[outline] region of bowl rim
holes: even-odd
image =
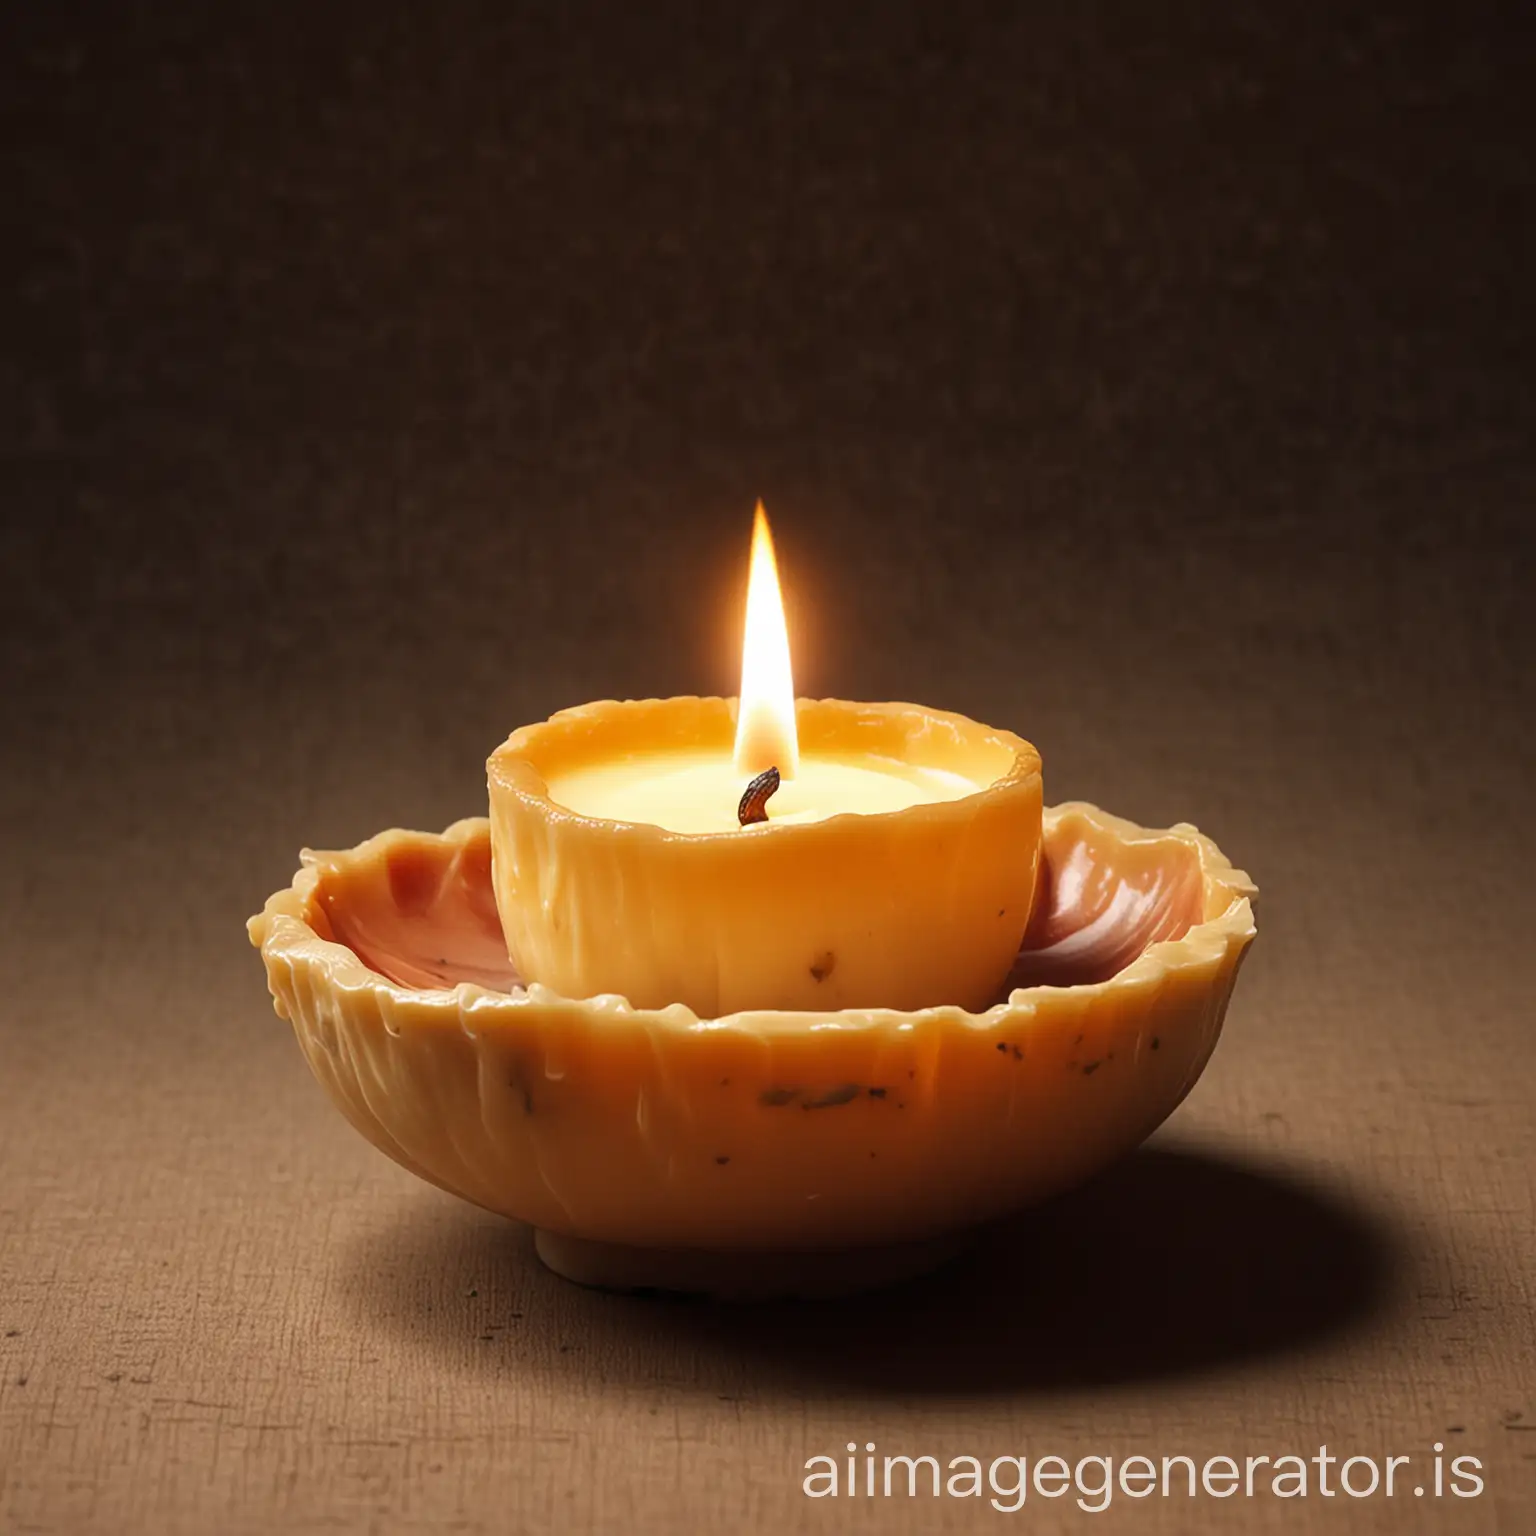
[[[668,1032],[705,1034],[730,1029],[773,1035],[874,1029],[905,1030],[946,1022],[986,1033],[1016,1027],[1062,999],[1097,999],[1112,991],[1124,993],[1158,987],[1171,972],[1217,971],[1244,952],[1256,933],[1253,909],[1258,889],[1243,869],[1236,868],[1213,841],[1189,822],[1152,830],[1084,801],[1071,801],[1043,810],[1046,830],[1074,816],[1127,844],[1178,840],[1194,850],[1200,867],[1205,910],[1215,914],[1191,925],[1180,938],[1154,942],[1126,967],[1102,981],[1020,988],[980,1014],[947,1004],[908,1012],[883,1008],[830,1011],[746,1010],[716,1018],[701,1018],[681,1002],[661,1009],[637,1009],[615,993],[573,1000],[536,983],[511,994],[465,980],[450,988],[412,988],[393,981],[370,967],[349,946],[319,934],[308,917],[321,881],[328,872],[370,864],[384,865],[392,852],[408,845],[464,849],[491,836],[489,817],[463,817],[438,834],[390,827],[347,850],[301,850],[301,863],[289,886],[272,894],[247,924],[247,936],[270,972],[279,965],[302,973],[310,986],[346,993],[372,992],[392,1027],[439,1027],[449,1022],[477,1033],[572,1009]]]
[[[738,827],[704,832],[680,831],[652,824],[579,812],[554,799],[543,776],[527,758],[528,751],[553,727],[580,725],[594,733],[609,727],[621,716],[664,711],[718,714],[734,722],[740,701],[734,696],[675,695],[666,697],[597,700],[557,711],[547,719],[518,727],[487,757],[487,785],[493,805],[499,796],[510,796],[547,821],[647,844],[748,848]],[[975,815],[978,800],[1041,792],[1043,761],[1035,745],[1014,733],[964,715],[903,701],[856,701],[833,698],[796,697],[796,711],[889,721],[911,716],[971,738],[988,738],[1013,754],[1007,772],[951,800],[922,802],[897,810],[863,813],[844,812],[811,822],[766,822],[751,828],[752,841],[793,839],[803,843],[838,835],[856,823],[878,828],[900,818],[911,824],[964,822]]]

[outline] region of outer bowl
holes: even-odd
[[[1083,803],[1047,809],[1036,911],[1005,997],[987,1010],[744,1012],[703,1020],[682,1006],[637,1010],[615,995],[574,1002],[511,975],[493,894],[487,821],[461,820],[441,835],[389,830],[346,852],[307,852],[290,888],[274,894],[249,925],[279,1015],[290,1020],[306,1060],[341,1112],[369,1140],[415,1174],[474,1203],[537,1226],[544,1257],[577,1278],[615,1279],[604,1250],[779,1253],[929,1244],[1076,1183],[1136,1146],[1174,1109],[1198,1077],[1217,1040],[1240,963],[1255,932],[1252,883],[1191,825],[1151,832]]]

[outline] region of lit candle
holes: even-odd
[[[494,886],[510,954],[524,977],[573,998],[617,992],[639,1007],[685,1004],[704,1018],[750,1008],[837,1010],[852,1007],[987,1006],[1011,966],[1032,908],[1041,837],[1042,793],[1039,756],[1027,741],[958,716],[911,705],[794,700],[787,633],[768,523],[759,506],[754,530],[740,701],[695,698],[597,703],[516,731],[488,762]]]
[[[636,753],[625,758],[583,764],[548,780],[548,793],[554,802],[584,816],[652,824],[682,834],[724,832],[738,828],[741,797],[749,782],[768,769],[776,770],[780,782],[764,804],[766,820],[750,824],[806,823],[846,813],[881,814],[975,794],[983,785],[963,774],[940,767],[867,752],[825,751],[801,758],[786,624],[769,526],[761,504],[755,518],[743,650],[741,698],[732,753],[707,750]]]

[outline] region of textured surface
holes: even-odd
[[[1533,1302],[1532,617],[1526,532],[1536,494],[1529,89],[1512,6],[1282,8],[1240,4],[755,8],[427,8],[11,7],[2,47],[7,199],[0,427],[6,459],[0,1053],[0,1529],[104,1532],[989,1529],[986,1501],[805,1501],[802,1461],[855,1440],[914,1455],[1351,1452],[1426,1456],[1436,1438],[1486,1461],[1481,1500],[1116,1501],[1108,1531],[1528,1531],[1536,1504]],[[241,925],[306,845],[344,847],[391,823],[435,827],[480,808],[485,753],[516,724],[598,695],[730,691],[750,507],[760,493],[775,517],[804,693],[916,698],[1021,731],[1043,750],[1048,799],[1089,798],[1150,824],[1193,818],[1262,886],[1261,931],[1212,1066],[1157,1148],[947,1276],[870,1303],[735,1313],[583,1294],[543,1275],[522,1237],[398,1172],[336,1119],[269,1004]],[[1088,1517],[1037,1499],[1022,1517],[1045,1531]]]

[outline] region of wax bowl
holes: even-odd
[[[749,1012],[702,1020],[682,1006],[637,1010],[617,996],[570,1000],[512,974],[493,892],[488,822],[465,819],[440,835],[390,830],[346,852],[305,852],[297,876],[249,923],[279,1016],[289,1019],[308,1064],[343,1114],[367,1139],[424,1180],[536,1228],[540,1256],[578,1281],[748,1294],[829,1292],[883,1281],[932,1265],[965,1232],[1083,1180],[1138,1145],[1182,1101],[1214,1050],[1241,961],[1255,933],[1252,883],[1191,825],[1153,832],[1082,803],[1047,808],[1034,913],[1006,990],[988,1010]]]
[[[968,795],[881,814],[843,814],[799,824],[789,820],[711,834],[677,833],[656,825],[583,816],[554,800],[546,776],[596,761],[655,758],[680,745],[730,755],[739,706],[735,699],[682,697],[589,703],[514,732],[487,763],[492,876],[507,947],[525,977],[573,998],[617,992],[642,1009],[681,1003],[712,1018],[749,1008],[822,1012],[877,1005],[901,1011],[945,1003],[983,1009],[993,1000],[1028,927],[1036,881],[1043,797],[1040,755],[1022,738],[952,713],[906,704],[801,699],[796,706],[797,739],[807,755],[840,753],[938,768],[975,787]]]

